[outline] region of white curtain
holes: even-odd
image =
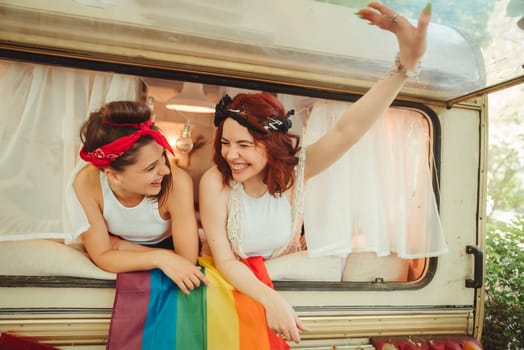
[[[436,256],[447,251],[432,184],[430,168],[429,124],[420,112],[392,107],[337,163],[307,183],[305,202],[304,222],[309,255],[314,256],[334,255],[345,256],[353,252],[374,252],[379,256],[386,256],[394,253],[403,258],[414,258]],[[348,107],[349,103],[308,99],[310,103],[307,108],[307,122],[303,143],[308,146],[329,130]]]
[[[121,99],[136,99],[139,79],[111,73],[103,73],[14,62],[0,61],[0,93],[2,100],[0,107],[0,240],[16,240],[38,238],[49,238],[70,239],[70,233],[63,230],[64,220],[63,194],[68,177],[75,166],[80,145],[79,131],[82,123],[90,113],[100,107],[104,102]]]

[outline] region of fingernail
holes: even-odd
[[[359,12],[355,12],[354,14],[358,17],[362,19],[363,18],[365,17]]]
[[[423,13],[427,14],[431,14],[432,10],[432,5],[430,1],[428,4],[427,2],[427,4],[423,10]]]

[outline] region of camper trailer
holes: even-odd
[[[0,88],[2,99],[0,106],[0,333],[29,338],[62,349],[104,349],[107,341],[115,290],[115,274],[99,269],[87,256],[74,232],[65,189],[71,172],[78,160],[80,126],[90,113],[105,102],[122,99],[147,101],[154,110],[155,121],[175,146],[175,161],[192,176],[196,195],[201,174],[212,165],[213,112],[182,111],[173,106],[177,97],[195,93],[203,97],[202,105],[213,107],[225,93],[266,91],[274,94],[290,109],[295,109],[292,131],[300,135],[304,146],[313,142],[333,124],[342,111],[389,71],[397,50],[393,35],[368,25],[353,14],[362,2],[302,0],[276,1],[55,0],[51,1],[0,0]],[[290,344],[293,349],[379,349],[384,342],[410,342],[415,345],[444,338],[460,344],[471,338],[477,345],[482,333],[487,142],[488,127],[487,94],[523,82],[521,54],[507,55],[503,40],[521,42],[522,33],[508,9],[510,1],[485,1],[468,11],[482,23],[460,22],[460,9],[443,8],[433,1],[433,15],[428,34],[428,47],[418,78],[409,80],[386,114],[332,169],[307,183],[303,231],[308,250],[269,261],[267,266],[276,288],[292,305],[309,331],[302,334],[301,344]],[[415,20],[425,4],[415,1],[389,1],[387,5]]]

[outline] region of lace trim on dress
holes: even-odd
[[[240,191],[242,184],[235,181],[231,181],[231,189],[229,194],[228,207],[227,230],[228,239],[235,254],[244,259],[248,257],[245,254],[242,250],[241,220]]]
[[[305,148],[302,148],[299,152],[299,161],[295,169],[295,180],[293,196],[292,211],[292,234],[287,244],[275,250],[271,257],[276,257],[288,253],[295,252],[300,250],[300,237],[304,206],[304,179],[305,157]]]
[[[293,234],[285,245],[275,250],[272,257],[281,255],[286,252],[296,251],[300,249],[300,232],[303,214],[304,202],[304,179],[305,157],[305,149],[299,150],[299,161],[295,169],[295,182],[293,191],[292,216],[292,230]],[[247,258],[246,254],[242,251],[242,244],[243,240],[241,226],[241,188],[242,184],[233,180],[230,185],[231,189],[229,194],[228,205],[227,231],[228,239],[235,254],[243,259]]]

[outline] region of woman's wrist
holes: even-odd
[[[260,301],[261,304],[266,308],[271,301],[274,297],[277,292],[274,290],[264,285],[264,288],[261,294]]]
[[[169,250],[163,249],[153,249],[149,252],[152,256],[151,258],[150,262],[151,261],[153,265],[152,267],[161,269],[164,265],[165,258],[165,254],[170,252]]]
[[[418,61],[414,68],[407,67],[409,66],[403,64],[400,59],[400,53],[397,53],[395,59],[394,63],[389,73],[391,75],[396,74],[400,74],[405,76],[408,78],[413,78],[417,79],[420,72],[421,67],[421,63],[422,62]]]

